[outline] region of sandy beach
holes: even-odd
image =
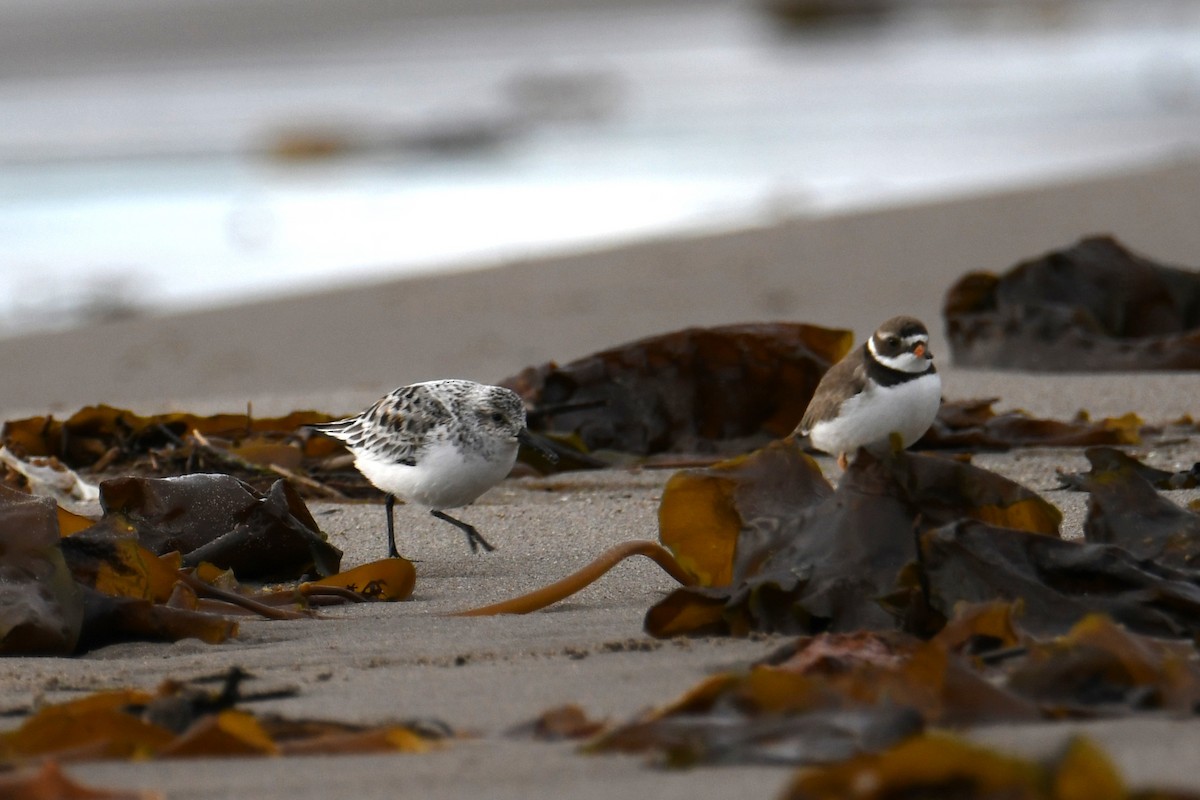
[[[1000,404],[1064,419],[1085,408],[1097,416],[1134,411],[1153,422],[1196,412],[1200,375],[1032,375],[960,370],[946,363],[939,308],[946,288],[966,270],[996,270],[1097,232],[1112,233],[1134,250],[1166,263],[1200,264],[1200,230],[1193,211],[1200,192],[1200,163],[1185,161],[1129,173],[829,217],[788,219],[760,229],[660,241],[173,317],[135,319],[95,328],[0,341],[0,410],[9,418],[106,402],[145,411],[254,409],[263,414],[305,408],[350,412],[396,384],[449,375],[494,381],[551,358],[562,362],[645,335],[692,326],[783,318],[852,329],[860,338],[888,315],[911,312],[929,321],[949,399],[997,395]],[[257,676],[260,686],[296,686],[298,696],[261,705],[289,714],[368,722],[418,717],[438,719],[475,736],[428,755],[71,765],[70,774],[97,786],[158,788],[172,798],[420,797],[559,798],[776,796],[792,771],[768,766],[661,771],[630,757],[586,757],[563,745],[516,739],[505,732],[558,704],[579,703],[592,717],[619,720],[673,698],[707,675],[761,658],[786,638],[655,640],[642,632],[642,616],[673,582],[649,562],[627,563],[570,601],[525,617],[450,619],[443,613],[499,600],[560,578],[615,542],[657,537],[656,507],[669,471],[612,470],[507,480],[462,514],[499,547],[489,556],[471,556],[459,536],[415,508],[398,508],[401,549],[419,562],[417,589],[411,602],[345,607],[302,622],[245,621],[237,640],[213,647],[198,642],[116,644],[74,659],[12,658],[0,662],[0,710],[19,709],[92,691],[207,675],[237,664]],[[1191,756],[1200,749],[1200,723],[1163,719],[997,727],[971,732],[976,739],[1035,756],[1082,728],[1108,749],[1132,785],[1200,789]],[[350,566],[384,556],[383,511],[380,505],[314,503],[315,516]],[[1045,493],[1055,485],[1055,468],[1083,468],[1079,449],[1039,449],[978,457],[976,462]],[[1157,466],[1183,468],[1200,458],[1196,441],[1136,451]],[[1084,496],[1046,493],[1066,511],[1065,533],[1078,536]],[[831,459],[820,460],[827,475],[837,474]]]

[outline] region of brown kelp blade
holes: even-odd
[[[767,323],[685,329],[628,343],[560,366],[553,362],[528,369],[502,383],[520,394],[532,409],[531,424],[537,431],[576,436],[588,452],[607,450],[642,456],[662,452],[729,451],[742,451],[789,433],[800,419],[823,373],[850,349],[851,332],[790,323]]]

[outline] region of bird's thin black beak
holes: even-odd
[[[540,437],[523,428],[517,435],[518,442],[535,450],[552,463],[557,463],[559,459],[558,454]]]

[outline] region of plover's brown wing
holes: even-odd
[[[858,347],[836,364],[822,377],[798,427],[797,432],[802,435],[808,435],[816,424],[836,416],[840,407],[844,401],[858,393],[865,387],[867,376],[863,347]]]

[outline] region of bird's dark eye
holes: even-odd
[[[899,337],[891,336],[887,338],[886,343],[891,347],[895,347],[899,346],[900,342]]]
[[[491,416],[491,420],[496,423],[500,423],[504,421],[504,415],[500,412],[492,412]]]

